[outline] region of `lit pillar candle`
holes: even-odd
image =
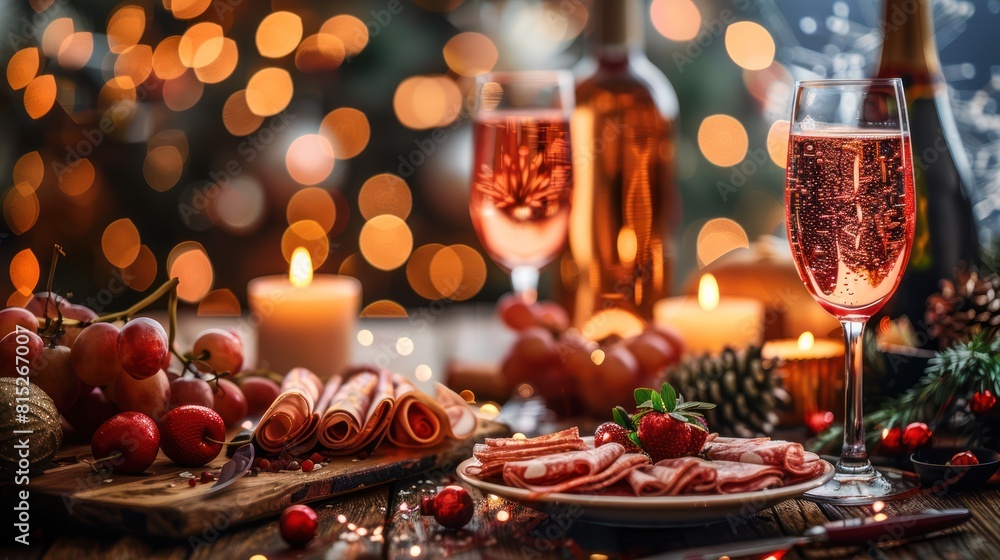
[[[307,250],[300,247],[293,252],[288,276],[279,275],[256,278],[248,284],[248,298],[251,311],[251,321],[257,323],[258,367],[269,369],[283,374],[295,367],[305,367],[325,379],[339,371],[350,362],[356,324],[361,302],[361,283],[354,277],[323,274],[313,275],[312,263]]]
[[[783,339],[766,342],[762,350],[762,359],[775,361],[778,368],[778,373],[783,379],[785,388],[792,398],[792,406],[781,415],[781,423],[787,425],[800,425],[807,416],[815,412],[832,412],[839,417],[844,403],[844,356],[845,348],[843,342],[827,339],[815,339],[811,332],[806,331],[797,339]]]
[[[654,308],[654,320],[657,325],[670,326],[680,331],[684,338],[687,350],[689,354],[718,353],[725,347],[741,348],[761,343],[763,336],[764,305],[756,299],[733,297],[720,297],[716,280],[711,274],[705,274],[700,280],[697,301],[687,296],[672,297],[658,301]]]

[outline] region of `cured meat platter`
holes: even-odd
[[[66,447],[57,458],[55,465],[42,475],[32,479],[32,500],[49,512],[64,512],[72,522],[96,526],[117,527],[132,533],[172,538],[205,537],[233,526],[277,515],[290,504],[313,502],[435,470],[449,470],[470,453],[474,442],[510,434],[506,426],[479,418],[473,435],[463,440],[447,439],[436,446],[418,449],[408,449],[382,444],[374,454],[363,460],[348,456],[333,459],[323,468],[309,472],[261,473],[257,476],[245,476],[223,491],[206,496],[211,484],[201,484],[191,487],[181,473],[217,470],[226,462],[226,457],[220,456],[207,466],[194,469],[177,466],[161,454],[145,475],[105,478],[95,473],[83,459],[90,457],[90,446]]]

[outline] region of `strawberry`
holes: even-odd
[[[642,453],[643,449],[629,438],[629,434],[635,434],[628,428],[613,422],[607,422],[600,425],[595,432],[594,439],[595,448],[596,447],[613,442],[621,444],[625,448],[626,452]]]
[[[146,470],[156,458],[160,442],[160,434],[154,421],[150,417],[138,412],[123,412],[112,417],[102,424],[93,435],[91,443],[93,456],[102,463],[101,467],[108,467],[116,474],[138,474]]]
[[[636,424],[636,437],[654,462],[669,458],[674,458],[698,454],[703,446],[708,433],[706,425],[699,410],[713,409],[716,405],[693,401],[685,402],[668,383],[664,383],[659,392],[649,388],[636,389],[635,396],[638,411],[631,419]]]
[[[205,465],[218,456],[222,449],[226,434],[224,421],[218,413],[206,407],[194,405],[185,405],[171,410],[160,419],[161,447],[168,458],[180,465],[195,467]]]

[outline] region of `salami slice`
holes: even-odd
[[[629,473],[628,482],[637,496],[653,496],[674,495],[712,492],[715,488],[717,475],[710,462],[695,457],[684,457],[663,460],[654,465],[638,468]]]
[[[509,462],[527,460],[542,456],[574,451],[588,450],[586,443],[580,438],[578,429],[573,428],[529,439],[521,438],[487,438],[485,444],[475,444],[473,454],[479,464],[468,466],[465,472],[485,478],[499,477],[502,473],[504,465]]]
[[[315,439],[319,418],[314,407],[323,389],[323,383],[315,374],[305,368],[295,368],[288,372],[282,383],[281,392],[264,414],[254,433],[254,438],[261,448],[271,452],[278,452],[290,449],[315,445]]]
[[[391,423],[394,395],[391,373],[368,366],[355,369],[333,395],[329,406],[325,411],[321,419],[319,441],[323,446],[340,455],[348,455],[360,452],[371,452],[376,448],[385,436]]]
[[[724,494],[751,492],[774,487],[779,487],[783,485],[783,472],[778,467],[750,463],[726,461],[713,461],[709,463],[716,472],[716,479],[715,492]]]
[[[395,373],[392,377],[395,396],[395,402],[388,437],[391,442],[400,447],[428,447],[440,443],[444,438],[463,439],[471,435],[476,425],[476,418],[463,399],[445,386],[440,384],[436,385],[436,397],[432,398],[418,389],[404,377]]]
[[[625,452],[624,446],[616,443],[610,443],[594,449],[547,455],[527,460],[510,462],[505,465],[503,471],[504,481],[509,485],[531,489],[553,487],[567,481],[589,476],[603,471]]]
[[[739,438],[724,438],[718,437],[704,446],[703,452],[709,459],[740,462],[778,467],[788,481],[803,480],[819,476],[826,467],[816,454],[806,452],[801,444],[766,438],[743,439]]]

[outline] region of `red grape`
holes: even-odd
[[[604,352],[603,360],[593,368],[585,368],[582,376],[578,376],[577,388],[579,389],[581,400],[591,414],[603,417],[608,416],[616,405],[628,406],[633,399],[633,390],[640,385],[639,378],[640,369],[638,361],[625,345],[620,343],[602,348]],[[593,376],[587,378],[588,373]]]
[[[0,338],[15,331],[18,325],[32,332],[37,333],[38,324],[36,316],[26,309],[17,307],[12,307],[0,310]]]
[[[558,331],[563,331],[569,327],[569,318],[565,309],[560,304],[550,301],[542,301],[533,306],[532,311],[536,318],[536,322],[540,325]]]
[[[89,440],[100,425],[118,413],[118,407],[108,399],[101,389],[94,387],[80,397],[74,406],[64,413],[64,417],[76,432],[77,436],[83,439]]]
[[[237,424],[243,420],[247,415],[248,408],[246,398],[239,386],[227,379],[220,379],[214,395],[214,408],[224,420],[226,426],[232,426]]]
[[[648,375],[656,374],[664,367],[676,361],[678,356],[673,347],[660,335],[647,331],[625,341],[628,348],[638,361],[642,373]]]
[[[98,317],[97,313],[87,307],[81,305],[72,304],[62,307],[63,318],[72,319],[85,323],[89,323]],[[60,343],[70,347],[74,345],[76,340],[85,327],[83,326],[65,326],[65,333],[60,341]]]
[[[141,412],[158,421],[169,409],[170,397],[170,388],[166,373],[159,369],[153,376],[139,380],[128,374],[121,375],[105,388],[105,392],[109,398],[113,402],[123,411],[132,411]]]
[[[220,329],[207,329],[200,334],[194,343],[193,352],[194,356],[208,355],[204,360],[205,364],[195,363],[199,369],[207,372],[213,369],[217,372],[227,372],[236,373],[241,370],[243,362],[243,345],[241,340],[234,334],[228,331]]]
[[[71,350],[71,363],[74,371],[79,379],[87,384],[95,386],[103,386],[112,382],[124,371],[119,360],[118,351],[118,339],[120,332],[117,327],[109,323],[95,323],[82,330]]]
[[[34,333],[21,331],[9,333],[0,340],[0,377],[14,377],[30,371],[30,364],[41,355],[44,347],[44,342],[40,336]]]
[[[80,382],[73,371],[70,362],[70,350],[67,346],[46,346],[40,355],[31,363],[31,382],[43,390],[53,401],[60,412],[64,412],[74,405],[81,393]]]
[[[526,303],[521,296],[511,293],[501,296],[497,304],[498,313],[505,324],[510,328],[517,331],[522,331],[538,324],[538,320],[533,310],[531,305]]]
[[[246,398],[248,407],[248,415],[257,416],[262,414],[266,411],[281,392],[280,386],[276,383],[268,378],[256,376],[243,377],[239,382],[239,384]]]
[[[38,317],[46,317],[46,311],[48,318],[57,319],[59,315],[58,310],[66,311],[64,310],[72,304],[67,299],[57,294],[51,294],[51,301],[49,292],[39,292],[34,294],[33,298],[25,305],[26,309]]]
[[[130,321],[121,329],[118,339],[118,354],[121,365],[128,374],[137,379],[144,379],[155,375],[161,368],[169,354],[167,334],[161,325],[152,319],[141,317]]]
[[[170,404],[171,408],[186,405],[196,405],[208,408],[213,408],[215,399],[211,387],[208,382],[198,378],[192,377],[180,377],[170,381]]]

